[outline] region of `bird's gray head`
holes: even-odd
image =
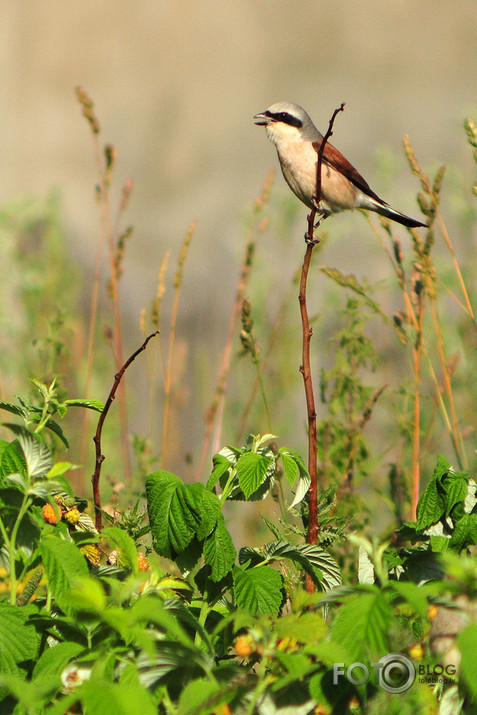
[[[305,140],[314,141],[321,137],[321,135],[304,109],[300,106],[296,104],[288,102],[279,102],[272,105],[266,110],[254,116],[255,124],[266,127],[267,133],[272,142],[276,144],[282,141],[292,141]]]

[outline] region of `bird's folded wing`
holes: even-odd
[[[374,199],[384,205],[386,203],[372,190],[367,182],[348,160],[331,144],[327,142],[324,149],[323,156],[323,162],[342,174],[366,195]],[[318,153],[322,140],[313,143],[313,146]]]

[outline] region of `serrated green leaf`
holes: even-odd
[[[212,581],[217,582],[226,576],[231,570],[235,560],[236,552],[230,535],[226,527],[223,515],[220,513],[219,518],[215,527],[211,534],[205,539],[203,548],[205,561],[211,568],[211,577]]]
[[[26,463],[24,458],[17,445],[14,441],[13,443],[5,443],[0,455],[0,481],[3,481],[8,475],[19,474],[23,477],[27,477]]]
[[[385,596],[380,590],[372,588],[368,592],[364,591],[341,606],[338,611],[332,627],[331,638],[343,644],[355,661],[365,663],[370,659],[379,658],[390,651],[388,636],[394,618],[392,609]]]
[[[7,673],[15,674],[20,672],[18,663],[36,658],[38,643],[38,639],[34,627],[30,625],[26,625],[25,621],[29,614],[27,610],[9,604],[4,601],[0,601],[0,672]]]
[[[72,542],[64,541],[57,537],[52,535],[46,535],[40,543],[40,551],[49,587],[55,599],[62,608],[71,589],[79,577],[88,575],[88,567],[85,559],[79,550]]]
[[[449,548],[459,552],[468,546],[477,544],[477,514],[465,514],[457,521],[449,543]]]
[[[34,378],[30,378],[30,382],[37,387],[37,388],[41,394],[44,398],[48,398],[49,388],[43,383]],[[52,383],[52,387],[54,386]]]
[[[298,465],[291,455],[285,450],[282,447],[279,452],[283,467],[284,473],[290,485],[293,486],[293,485],[298,477],[300,472]]]
[[[51,467],[52,461],[52,457],[51,452],[46,444],[28,430],[22,429],[18,435],[18,439],[24,455],[26,463],[28,475],[33,479],[44,477]]]
[[[247,610],[256,615],[263,615],[268,614],[277,615],[282,601],[282,580],[280,574],[269,566],[264,565],[251,568],[246,570],[236,566],[233,569],[233,574],[235,597],[238,607]]]
[[[195,497],[200,504],[200,511],[201,519],[196,532],[198,540],[202,540],[211,534],[216,525],[221,513],[221,507],[220,502],[216,494],[211,492],[204,488],[202,484],[190,484],[188,489],[195,490]]]
[[[443,494],[439,490],[438,483],[447,472],[450,466],[442,456],[439,456],[438,464],[431,479],[419,500],[417,507],[417,517],[415,526],[418,531],[422,531],[438,521],[442,517],[445,512],[445,502]]]
[[[457,473],[449,472],[443,480],[443,484],[447,492],[446,507],[445,516],[448,517],[455,505],[465,501],[467,495],[469,475],[466,473]]]
[[[117,526],[109,526],[103,530],[102,535],[116,548],[119,553],[119,564],[124,567],[131,568],[134,572],[138,572],[138,562],[137,549],[134,541],[130,535],[124,530]]]
[[[259,488],[266,478],[268,471],[275,459],[252,452],[246,452],[237,460],[237,475],[240,486],[247,500]]]
[[[181,479],[172,473],[164,471],[156,471],[147,478],[146,485],[147,506],[154,547],[159,554],[167,558],[172,558],[186,549],[199,528],[202,520],[199,506],[194,499],[194,494],[193,490],[187,490]]]
[[[66,399],[63,404],[69,406],[67,407],[76,406],[81,407],[93,410],[101,413],[104,409],[104,404],[100,401],[96,400],[82,399]]]
[[[22,407],[9,402],[0,401],[0,409],[3,409],[24,419],[27,419],[28,415],[28,411]]]
[[[330,590],[335,587],[341,585],[341,576],[339,566],[330,554],[317,545],[302,544],[298,546],[284,541],[269,542],[260,552],[247,546],[239,551],[239,562],[244,563],[250,560],[253,565],[265,560],[269,561],[285,559],[289,559],[302,567],[313,579],[316,585],[325,590]]]

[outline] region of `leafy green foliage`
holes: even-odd
[[[258,566],[253,568],[245,569],[234,567],[233,572],[235,595],[238,606],[258,616],[268,614],[277,615],[282,599],[282,580],[279,574],[268,566]]]
[[[61,540],[52,535],[46,535],[42,540],[39,547],[41,557],[51,593],[60,606],[63,607],[71,589],[79,577],[87,575],[88,571],[87,565],[84,558],[76,547],[72,542]]]

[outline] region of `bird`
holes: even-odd
[[[309,208],[316,211],[320,217],[320,221],[335,213],[358,208],[372,211],[410,228],[427,227],[427,224],[412,218],[394,209],[374,192],[367,182],[348,160],[327,140],[323,152],[321,174],[321,199],[318,206],[315,201],[318,153],[323,137],[305,110],[299,105],[289,102],[276,102],[264,111],[254,115],[255,124],[265,127],[268,136],[276,148],[281,169],[286,182],[294,194]]]

